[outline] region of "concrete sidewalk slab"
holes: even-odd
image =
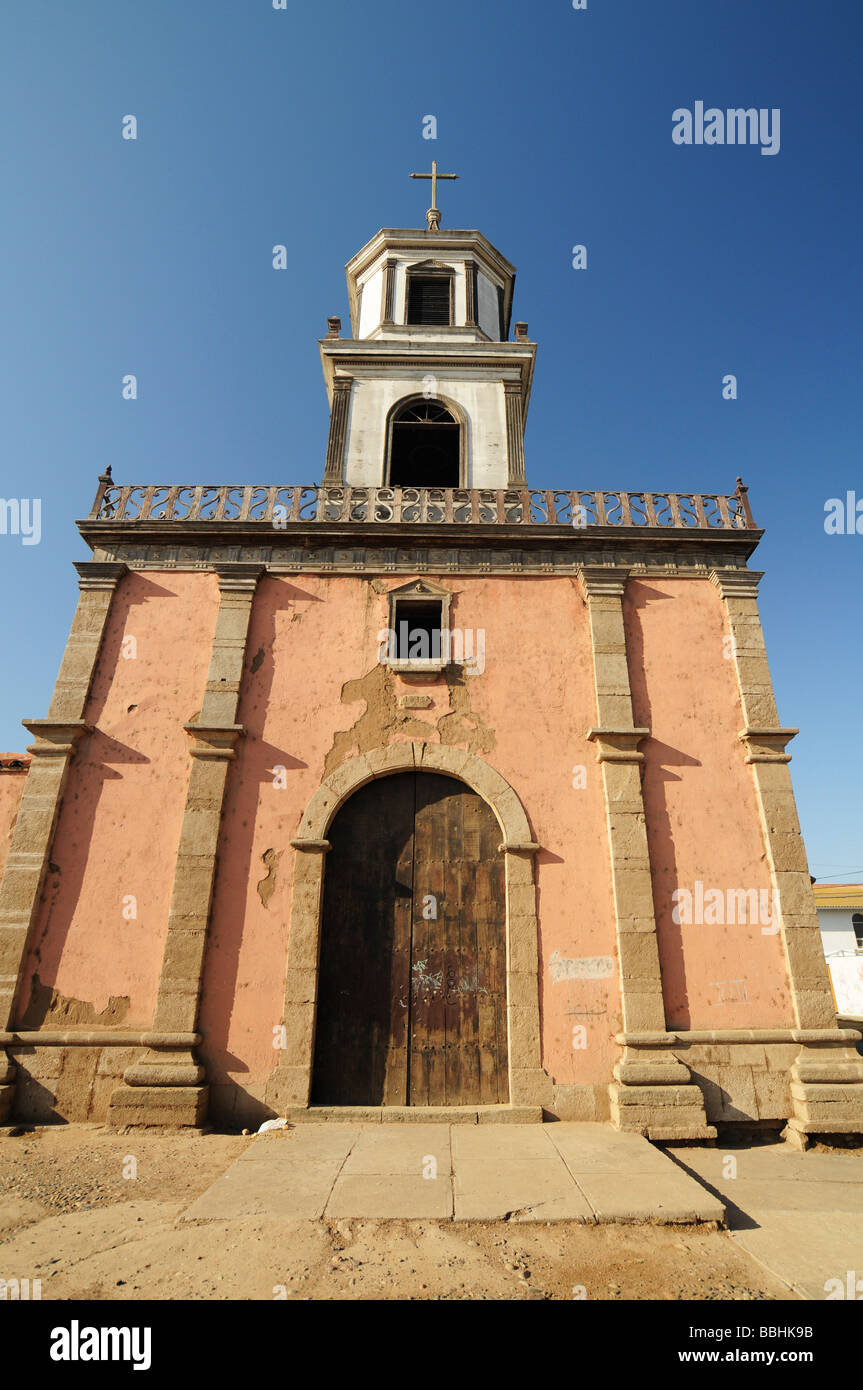
[[[800,1297],[824,1301],[836,1285],[829,1282],[838,1280],[842,1289],[849,1286],[849,1272],[863,1281],[863,1154],[799,1153],[783,1143],[737,1148],[668,1147],[676,1162],[711,1186],[726,1203],[728,1228],[735,1242]]]
[[[594,1217],[592,1208],[558,1156],[540,1161],[532,1157],[520,1160],[499,1156],[489,1161],[456,1159],[454,1176],[455,1220],[478,1220],[487,1221],[507,1219],[517,1213],[523,1220],[567,1220],[592,1222]]]
[[[475,1162],[494,1163],[496,1159],[511,1161],[553,1161],[557,1153],[549,1142],[547,1136],[548,1125],[520,1126],[502,1137],[499,1129],[494,1126],[460,1127],[452,1130],[451,1142],[454,1163]]]
[[[377,1127],[359,1134],[344,1163],[343,1176],[368,1175],[389,1175],[420,1178],[426,1181],[425,1172],[434,1166],[437,1177],[450,1178],[452,1170],[450,1131],[448,1127],[433,1125],[424,1126],[412,1125],[402,1129],[391,1130],[388,1126]]]
[[[668,1175],[669,1161],[665,1154],[639,1135],[615,1131],[590,1123],[563,1123],[546,1125],[544,1134],[577,1180],[581,1174],[614,1172],[619,1173]]]
[[[242,1219],[264,1216],[288,1219],[320,1219],[342,1166],[340,1161],[322,1160],[318,1163],[274,1157],[271,1163],[244,1161],[241,1157],[182,1214],[181,1221]]]
[[[626,1173],[606,1173],[592,1172],[579,1175],[578,1184],[594,1211],[596,1220],[601,1223],[642,1224],[686,1224],[700,1222],[723,1222],[725,1205],[693,1180],[682,1184],[679,1179],[684,1174]]]
[[[243,1155],[184,1213],[183,1220],[235,1220],[264,1215],[287,1219],[331,1218],[548,1221],[689,1223],[722,1221],[723,1204],[695,1179],[641,1137],[590,1124],[473,1124],[339,1125],[329,1122],[254,1137]]]
[[[269,1163],[279,1159],[316,1162],[337,1161],[343,1163],[363,1131],[359,1126],[335,1128],[327,1126],[319,1129],[307,1128],[291,1131],[285,1130],[266,1133],[252,1137],[247,1148],[236,1162],[240,1163]]]
[[[421,1176],[406,1176],[402,1174],[360,1174],[340,1176],[337,1180],[325,1208],[326,1219],[348,1218],[421,1220],[428,1219],[451,1220],[453,1212],[452,1182],[449,1175],[426,1179]]]

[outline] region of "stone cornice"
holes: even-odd
[[[262,563],[236,561],[228,562],[216,561],[212,566],[218,577],[220,591],[224,593],[253,591],[259,579],[266,569]]]
[[[579,569],[577,578],[579,586],[586,597],[606,596],[622,598],[625,591],[625,586],[629,573],[628,569],[610,569],[600,566],[583,565]]]
[[[21,721],[23,725],[37,740],[34,744],[28,746],[27,751],[37,757],[55,757],[69,755],[83,736],[93,732],[94,726],[83,720],[59,721],[47,719]]]
[[[125,563],[89,560],[73,562],[79,577],[79,587],[82,591],[87,590],[113,590],[127,570]]]
[[[639,744],[650,737],[650,729],[642,727],[591,727],[586,734],[587,739],[597,745],[597,761],[601,763],[640,763],[644,761],[644,754],[639,751]]]
[[[760,581],[763,577],[763,572],[748,570],[743,571],[716,568],[711,571],[709,577],[711,582],[719,591],[722,598],[726,599],[732,597],[757,598]]]
[[[800,731],[796,728],[766,727],[748,726],[738,733],[738,738],[747,750],[746,763],[790,763],[791,755],[785,752],[786,746]]]
[[[184,731],[193,736],[195,741],[188,750],[191,757],[206,760],[219,760],[230,761],[236,757],[235,745],[245,733],[245,727],[239,724],[229,725],[211,725],[195,723],[183,724]]]
[[[427,369],[435,373],[447,370],[462,372],[466,370],[500,373],[507,370],[518,370],[525,410],[531,393],[537,347],[534,342],[458,341],[401,341],[395,338],[375,339],[319,339],[319,347],[327,395],[331,406],[337,371],[356,377],[363,367],[390,373],[405,372],[420,375]],[[475,335],[476,329],[463,329],[465,335]]]
[[[610,592],[630,577],[695,577],[707,580],[717,557],[745,572],[745,562],[758,543],[759,531],[655,530],[638,528],[496,525],[445,526],[420,523],[299,522],[276,527],[266,522],[107,521],[89,518],[77,523],[82,535],[99,559],[120,561],[132,569],[214,570],[217,564],[254,564],[276,572],[409,573],[436,572],[561,573],[576,578],[587,569],[598,569],[597,584],[611,585]]]

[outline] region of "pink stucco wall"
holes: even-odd
[[[213,574],[132,572],[121,580],[108,620],[85,717],[97,730],[80,745],[72,764],[51,855],[51,864],[19,994],[18,1016],[27,1008],[33,974],[74,1002],[71,1016],[84,1023],[91,1017],[131,1026],[151,1026],[188,775],[188,737],[181,726],[200,710],[218,601],[218,584]],[[133,896],[136,917],[124,918],[124,900]],[[105,1015],[111,995],[130,1000]]]
[[[467,748],[497,770],[519,795],[541,850],[537,858],[543,1065],[559,1084],[605,1084],[620,1053],[613,1037],[621,1025],[610,867],[600,768],[585,733],[597,720],[586,606],[572,578],[435,576],[452,593],[451,626],[485,633],[485,671],[450,689],[442,678],[419,684],[385,674],[378,662],[378,632],[387,625],[388,594],[408,577],[268,576],[259,583],[252,614],[238,719],[248,730],[229,773],[201,1003],[202,1060],[215,1087],[260,1089],[279,1059],[272,1040],[282,1015],[294,854],[289,842],[322,778],[359,750],[417,737]],[[19,1017],[34,974],[80,1008],[77,1018],[143,1027],[151,1025],[189,768],[184,728],[201,707],[219,594],[213,574],[148,571],[124,577],[112,609],[86,715],[98,731],[80,745],[71,770],[25,976]],[[679,926],[672,921],[672,892],[701,880],[706,887],[770,889],[752,785],[737,736],[742,723],[732,661],[725,659],[719,593],[705,580],[631,580],[624,605],[636,723],[653,731],[645,746],[644,791],[668,1026],[683,1028],[788,1026],[792,1020],[780,940],[759,925]],[[428,694],[430,709],[400,710],[399,694]],[[743,979],[746,996],[723,1001],[720,988]],[[122,915],[129,895],[137,902],[134,919]],[[127,637],[135,637],[137,655],[122,655]]]
[[[374,704],[379,631],[387,625],[387,591],[404,583],[406,577],[380,582],[348,577],[301,576],[260,581],[248,644],[250,663],[238,719],[249,730],[230,775],[205,980],[201,1022],[209,1071],[216,1082],[232,1077],[239,1085],[261,1082],[275,1065],[273,1030],[281,1018],[294,851],[288,845],[323,775],[336,732],[359,726],[337,749],[340,763],[369,738],[375,744],[424,736],[438,742],[440,716],[452,715],[443,733],[488,761],[519,794],[542,850],[537,859],[544,1064],[560,1083],[607,1081],[616,1051],[612,1037],[620,1025],[616,965],[604,979],[574,979],[583,958],[615,957],[609,861],[599,766],[585,735],[594,718],[592,668],[584,604],[569,579],[460,577],[439,580],[454,593],[450,619],[452,627],[485,631],[485,672],[463,681],[461,721],[443,679],[422,685],[396,678],[396,695],[421,692],[433,697],[433,708],[408,713],[380,736],[380,718],[350,683],[368,675]],[[265,908],[257,888],[269,873],[263,857],[272,849],[280,856],[274,889]],[[286,767],[286,788],[274,788],[272,768]],[[586,787],[573,787],[575,767],[586,769]],[[586,1028],[585,1046],[574,1047],[575,1026]]]
[[[643,786],[667,1024],[678,1029],[757,1028],[794,1025],[781,941],[773,920],[731,925],[676,923],[673,919],[675,889],[695,890],[696,880],[724,892],[727,910],[728,890],[771,888],[750,770],[737,737],[743,723],[733,661],[727,658],[721,598],[708,580],[630,580],[625,603],[628,655],[636,725],[651,727],[652,737],[644,744],[645,766]]]

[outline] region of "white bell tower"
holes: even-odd
[[[346,265],[352,337],[341,338],[341,320],[332,317],[320,349],[331,414],[324,483],[375,487],[408,486],[500,489],[525,486],[524,432],[537,346],[527,340],[527,323],[516,323],[514,341],[508,341],[516,270],[478,230],[440,230],[440,211],[435,207],[436,178],[444,178],[433,168],[433,197],[425,229],[382,229]]]

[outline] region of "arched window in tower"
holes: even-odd
[[[461,426],[448,408],[439,401],[422,399],[407,402],[397,409],[392,418],[390,430],[388,482],[390,486],[445,487],[459,487],[461,482]]]

